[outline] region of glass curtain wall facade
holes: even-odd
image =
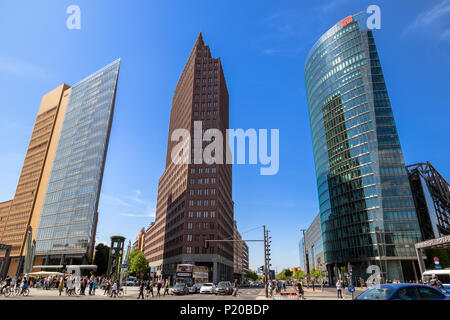
[[[120,62],[119,59],[80,82],[72,88],[51,173],[50,179],[36,237],[36,255],[48,257],[47,261],[57,255],[61,260],[68,259],[82,259],[85,263],[91,259],[95,236],[97,221],[97,211],[104,167],[112,120]]]
[[[380,267],[382,280],[414,280],[416,276],[414,243],[421,241],[421,236],[400,144],[373,34],[366,26],[366,14],[358,13],[339,22],[320,37],[308,54],[305,66],[305,77],[316,172],[325,260],[333,281],[342,275],[342,267],[347,271],[352,271],[354,277],[367,279],[366,269],[370,264]]]

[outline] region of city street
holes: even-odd
[[[113,299],[124,300],[135,300],[138,296],[138,287],[124,287],[125,293],[124,297],[120,298],[112,298],[103,294],[104,290],[97,290],[95,295],[90,296],[87,294],[82,296],[78,295],[69,298],[65,293],[60,296],[58,290],[47,290],[32,288],[31,287],[29,297],[7,297],[1,296],[0,300],[25,299],[52,300],[54,299],[59,300],[109,300]],[[272,300],[265,297],[264,289],[258,288],[240,288],[236,297],[231,296],[208,294],[172,295],[168,295],[164,296],[162,293],[160,297],[146,298],[148,300]],[[305,296],[306,300],[337,300],[336,288],[325,288],[322,292],[319,286],[314,292],[312,288],[305,288]],[[351,294],[346,290],[344,300],[351,300]],[[355,297],[365,289],[356,288]],[[293,291],[293,287],[288,287],[287,291]]]

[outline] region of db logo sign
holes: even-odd
[[[353,20],[352,16],[349,16],[345,18],[340,21],[341,27],[344,27],[353,21]]]

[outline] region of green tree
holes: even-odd
[[[98,275],[102,275],[106,274],[108,265],[109,255],[110,250],[109,246],[99,243],[95,248],[95,253],[93,265],[97,265],[97,269],[96,274]]]
[[[246,278],[251,280],[254,281],[258,279],[258,277],[255,272],[251,271],[253,270],[248,270],[246,274],[245,275]]]
[[[317,281],[317,280],[320,276],[320,270],[318,269],[312,269],[310,272],[310,276],[313,282]]]
[[[280,272],[280,273],[276,275],[276,279],[279,280],[285,280],[291,277],[292,275],[292,271],[288,269],[285,269]]]
[[[290,269],[284,269],[286,277],[291,277],[293,273],[292,272]]]
[[[130,252],[128,258],[128,262],[131,263],[131,262],[134,258],[140,251],[141,250],[135,249],[134,250]]]
[[[149,266],[147,261],[142,251],[135,249],[130,253],[129,258],[129,273],[138,276],[146,274],[149,269]]]
[[[345,280],[345,268],[346,267],[342,266],[339,268],[340,270],[341,275],[340,278]]]
[[[306,277],[306,273],[305,272],[301,270],[297,270],[293,277],[296,279],[302,280],[303,279]]]

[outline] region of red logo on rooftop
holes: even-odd
[[[353,21],[353,20],[352,16],[349,16],[345,18],[340,21],[341,28],[342,27],[344,27]]]

